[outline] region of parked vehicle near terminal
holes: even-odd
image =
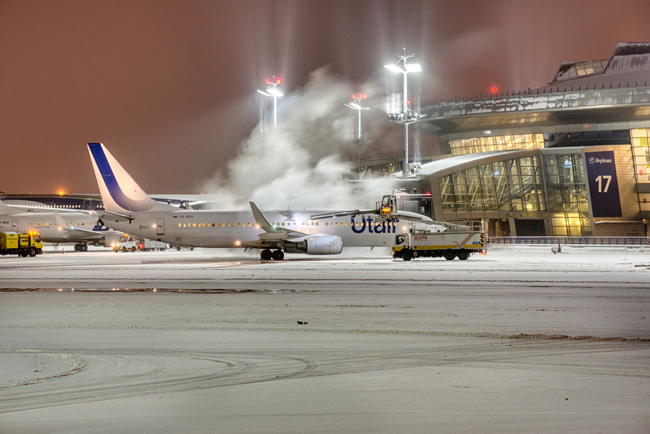
[[[119,241],[114,243],[112,247],[115,252],[142,251],[158,250],[162,251],[166,250],[168,246],[166,243],[130,235],[124,235],[119,238]]]
[[[393,258],[401,258],[405,261],[420,257],[443,257],[448,260],[452,260],[457,257],[461,260],[466,260],[473,253],[486,253],[485,232],[481,229],[473,229],[469,226],[457,225],[441,222],[437,222],[437,230],[429,225],[425,228],[417,229],[412,226],[406,234],[397,234],[393,248]]]
[[[14,232],[0,232],[0,255],[15,254],[24,257],[28,256],[33,257],[38,254],[42,254],[42,242],[38,233],[34,231],[30,231],[30,232],[22,234]]]
[[[119,240],[113,243],[112,247],[115,252],[126,252],[139,250],[137,248],[138,241],[135,237],[127,235],[123,235],[119,237]]]
[[[157,250],[161,251],[165,251],[168,247],[167,243],[159,241],[147,239],[148,238],[143,238],[138,246],[139,250],[144,251]]]

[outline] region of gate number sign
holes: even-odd
[[[585,152],[587,167],[587,174],[589,182],[592,209],[594,217],[620,217],[622,216],[614,153],[613,151],[603,151],[601,152]]]

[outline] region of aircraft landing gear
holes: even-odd
[[[283,251],[279,249],[272,252],[268,249],[267,249],[260,251],[260,256],[262,260],[269,260],[274,259],[272,260],[280,261],[284,259],[284,253]]]
[[[79,244],[75,244],[74,249],[76,251],[83,251],[83,252],[87,251],[87,245],[82,243],[77,243]]]

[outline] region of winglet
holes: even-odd
[[[255,221],[259,227],[263,230],[267,232],[273,231],[274,227],[268,222],[254,202],[250,201],[249,204],[253,213]]]
[[[57,211],[53,212],[56,223],[64,230],[70,230],[75,228],[67,224]]]

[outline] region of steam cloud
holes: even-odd
[[[220,193],[223,199],[216,205],[221,209],[234,209],[248,207],[247,200],[253,200],[261,209],[295,209],[328,210],[372,207],[393,185],[389,180],[375,180],[351,183],[342,181],[342,177],[347,171],[342,162],[357,155],[357,146],[351,143],[357,120],[357,113],[343,106],[353,92],[352,85],[335,78],[325,68],[314,71],[305,87],[279,101],[278,128],[268,125],[266,134],[257,126],[243,145],[241,153],[229,164],[227,174],[217,174],[208,184],[204,190],[212,194]],[[378,98],[364,101],[372,109],[363,113],[362,129],[367,137],[379,137],[387,123]],[[368,84],[361,90],[370,95],[378,94],[373,85]]]

